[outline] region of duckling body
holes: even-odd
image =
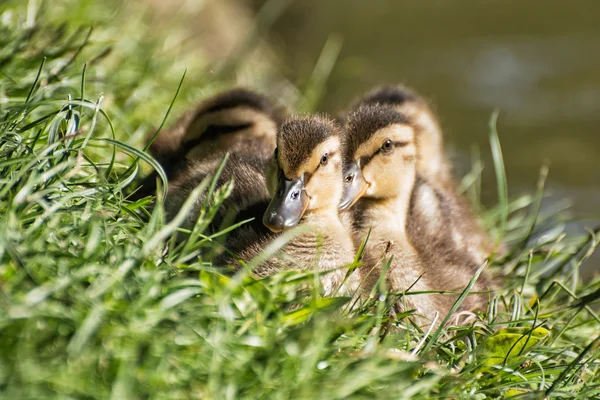
[[[411,242],[422,256],[425,265],[452,265],[457,267],[449,270],[443,269],[437,271],[440,281],[448,280],[446,275],[460,273],[467,277],[467,282],[484,262],[487,255],[478,235],[479,229],[475,230],[471,213],[467,213],[463,203],[455,196],[446,191],[439,189],[422,178],[418,178],[415,184],[411,198],[407,223],[407,232]],[[486,290],[492,288],[492,280],[488,272],[484,271],[479,277],[479,287]],[[466,309],[482,309],[485,304],[484,298],[480,298],[481,304],[473,303],[474,297],[469,297],[465,303]]]
[[[289,270],[329,272],[321,276],[321,281],[326,295],[330,295],[340,288],[347,272],[343,267],[352,263],[354,258],[355,248],[351,237],[339,219],[309,215],[300,222],[299,226],[309,227],[309,231],[300,234],[287,243],[276,256],[267,259],[253,270],[253,274],[258,277],[268,276],[283,270]],[[228,242],[229,250],[236,253],[238,259],[247,262],[260,254],[271,242],[279,237],[281,233],[268,232],[259,228],[242,227],[234,232],[233,237]],[[356,276],[352,276],[346,283],[345,287],[358,287]]]
[[[277,256],[266,260],[253,271],[258,276],[265,276],[284,269],[333,271],[321,277],[327,295],[331,293],[342,283],[347,271],[340,268],[352,262],[354,257],[354,247],[351,235],[341,222],[338,212],[338,205],[343,191],[339,128],[331,121],[318,117],[292,118],[282,125],[277,134],[277,151],[274,157],[270,173],[275,175],[276,187],[272,188],[272,199],[264,214],[263,222],[269,231],[250,226],[241,228],[233,234],[229,244],[240,260],[246,262],[258,255],[270,242],[278,237],[283,230],[299,225],[309,230],[300,234],[285,245]]]
[[[233,217],[232,222],[253,218],[259,220],[270,198],[267,189],[264,173],[268,160],[256,155],[240,153],[231,153],[217,181],[216,187],[220,188],[228,182],[233,179],[233,187],[230,194],[223,202],[211,224],[211,230],[217,230],[227,216]],[[225,152],[217,152],[210,156],[188,162],[187,167],[183,170],[169,183],[167,197],[164,204],[168,219],[172,219],[177,213],[190,194],[206,177],[214,175],[226,154]],[[181,227],[185,229],[192,229],[196,223],[206,197],[203,193],[196,201],[191,211],[187,216]]]
[[[168,220],[175,216],[191,192],[207,177],[215,174],[224,158],[229,153],[229,158],[217,182],[217,188],[233,179],[233,187],[230,195],[223,203],[210,225],[212,230],[220,227],[226,216],[240,214],[236,221],[243,217],[247,219],[260,217],[269,200],[269,196],[264,177],[264,171],[275,147],[275,137],[277,128],[283,117],[282,109],[275,107],[266,97],[246,89],[239,88],[220,93],[206,100],[193,110],[183,115],[171,129],[160,132],[150,148],[151,152],[162,165],[169,179],[167,198],[164,203]],[[190,230],[195,225],[206,196],[201,195],[188,215],[182,227]],[[142,182],[141,195],[149,195],[155,190],[156,174],[152,174]]]
[[[219,226],[229,212],[235,214],[235,222],[255,218],[253,222],[246,224],[230,233],[223,245],[238,257],[223,253],[217,258],[217,264],[232,264],[239,269],[239,261],[247,262],[259,254],[270,243],[279,237],[282,230],[299,224],[309,229],[287,243],[277,255],[264,261],[252,272],[257,276],[265,276],[284,269],[330,271],[353,262],[354,248],[351,236],[340,222],[337,208],[343,189],[339,129],[331,121],[321,118],[293,118],[277,130],[281,120],[265,99],[237,90],[214,97],[206,101],[193,112],[184,115],[173,129],[164,132],[153,145],[152,152],[168,168],[170,180],[165,205],[169,219],[176,214],[189,195],[206,177],[215,173],[227,152],[230,156],[217,182],[217,188],[233,179],[233,190],[220,209],[213,223],[213,229]],[[341,283],[347,271],[342,270],[323,275],[322,280],[326,293],[332,293]],[[200,196],[182,227],[191,229],[196,222],[205,197]],[[297,201],[291,201],[286,187],[291,180],[302,186],[302,196],[298,196]],[[269,229],[260,221],[264,213]],[[280,214],[284,214],[290,221],[283,221]],[[274,153],[276,143],[279,151]]]
[[[396,199],[392,201],[384,201],[365,199],[357,203],[353,214],[355,219],[354,226],[355,238],[364,238],[369,235],[368,241],[363,254],[363,266],[359,270],[363,292],[370,291],[385,272],[385,282],[389,290],[396,293],[429,291],[434,290],[434,285],[428,272],[419,254],[407,237],[405,227],[404,217],[399,210],[407,205],[400,204],[408,199]],[[440,296],[425,294],[413,295],[409,294],[394,306],[396,312],[401,312],[413,309],[417,312],[417,320],[420,325],[431,323],[436,313],[446,313],[449,309]]]
[[[371,91],[356,103],[355,108],[361,105],[385,105],[393,108],[408,118],[415,130],[415,140],[418,158],[416,163],[417,179],[416,188],[411,205],[407,228],[410,240],[420,252],[431,253],[431,246],[445,249],[444,254],[450,255],[455,260],[459,255],[463,255],[463,261],[472,265],[481,265],[489,255],[490,240],[487,234],[481,229],[468,201],[458,193],[456,183],[453,178],[450,165],[444,154],[443,141],[443,134],[438,121],[431,108],[423,98],[414,91],[403,86],[385,86]]]
[[[346,192],[341,207],[348,208],[356,200],[356,205],[352,210],[356,238],[360,240],[370,233],[366,249],[364,273],[376,268],[375,278],[381,270],[381,260],[393,257],[385,279],[393,291],[461,291],[467,286],[474,272],[472,263],[464,264],[465,258],[448,239],[449,233],[443,231],[446,215],[437,190],[418,175],[418,163],[417,130],[409,118],[391,107],[380,105],[361,105],[348,114],[343,150],[347,176]],[[448,313],[457,296],[433,294],[405,295],[402,304],[398,304],[399,309],[414,308],[420,316],[419,323],[431,322],[436,312],[443,317]],[[478,295],[470,295],[463,308],[472,311],[480,308],[486,299]],[[414,241],[414,218],[420,221],[417,225],[422,231],[423,241]],[[485,283],[479,283],[478,288],[485,287]]]

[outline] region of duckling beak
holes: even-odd
[[[366,192],[369,186],[368,182],[364,179],[359,159],[347,167],[344,174],[344,188],[342,198],[339,207],[340,211],[346,210],[356,203]]]
[[[298,224],[308,206],[309,199],[304,189],[305,184],[304,179],[304,174],[300,179],[292,180],[288,180],[281,174],[275,195],[269,204],[263,216],[263,224],[269,229],[274,232],[279,232],[287,228],[293,227]]]

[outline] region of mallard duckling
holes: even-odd
[[[473,266],[467,258],[467,265],[463,265],[464,258],[454,259],[458,253],[452,253],[452,263],[447,256],[439,257],[436,252],[448,250],[440,246],[434,239],[427,248],[420,249],[412,244],[409,228],[413,205],[422,191],[438,196],[437,192],[423,180],[417,178],[418,168],[417,129],[407,116],[388,106],[361,105],[349,113],[343,141],[343,153],[346,166],[344,195],[341,204],[341,209],[346,209],[356,203],[352,211],[355,236],[361,241],[370,232],[364,255],[365,266],[360,270],[372,283],[378,279],[383,259],[394,256],[386,277],[390,289],[399,292],[408,290],[417,291],[461,291],[466,287],[473,275]],[[421,323],[429,322],[437,311],[443,318],[457,297],[431,294],[406,295],[398,308],[408,307],[416,309]],[[462,310],[478,310],[486,302],[482,295],[469,295],[463,304]],[[434,196],[433,220],[437,223],[444,214],[445,204],[438,202],[438,198]],[[452,240],[445,235],[444,240]],[[486,284],[478,284],[478,289]]]
[[[201,102],[195,109],[184,114],[171,129],[160,132],[150,147],[150,151],[161,164],[167,164],[171,161],[178,162],[182,155],[188,159],[201,158],[206,155],[221,151],[235,152],[237,151],[259,153],[266,158],[270,157],[275,146],[275,134],[278,125],[282,123],[286,113],[282,107],[275,106],[268,98],[256,92],[242,88],[237,88],[220,93]]]
[[[284,119],[286,112],[282,107],[275,106],[267,97],[248,89],[236,88],[218,94],[203,101],[194,109],[184,114],[171,128],[159,132],[149,149],[150,152],[162,166],[168,178],[173,180],[179,173],[199,168],[195,160],[222,158],[225,153],[251,153],[266,159],[270,157],[275,147],[275,134],[278,126]],[[138,197],[153,194],[156,188],[157,173],[152,173],[144,180]]]
[[[211,228],[218,228],[227,214],[238,215],[233,221],[238,221],[242,218],[260,217],[270,199],[264,177],[264,172],[275,148],[275,136],[283,115],[283,110],[276,107],[264,96],[245,89],[235,89],[217,95],[203,102],[197,109],[181,118],[174,128],[158,136],[159,141],[153,143],[152,152],[163,162],[170,174],[170,179],[165,207],[168,218],[172,218],[192,191],[208,176],[216,172],[227,152],[230,156],[217,182],[218,188],[233,178],[233,188],[231,194],[224,202],[211,224]],[[182,227],[191,229],[196,222],[205,197],[201,195]],[[172,147],[174,143],[179,143],[179,148]]]
[[[458,193],[457,185],[453,178],[450,165],[444,153],[443,134],[438,121],[430,106],[417,92],[404,86],[386,86],[375,89],[356,102],[354,108],[358,108],[361,104],[372,105],[384,105],[389,106],[409,118],[415,130],[417,154],[416,170],[418,179],[426,180],[428,184],[424,186],[419,185],[416,194],[421,200],[415,202],[411,210],[413,217],[409,219],[408,230],[413,244],[420,250],[431,245],[431,241],[436,239],[441,227],[449,231],[452,241],[440,240],[436,242],[444,243],[445,247],[456,252],[468,252],[476,264],[481,264],[489,255],[490,238],[480,226],[467,199]],[[444,212],[450,213],[449,217],[433,221],[436,215],[433,211],[443,202]]]
[[[277,148],[273,157],[273,167],[269,172],[274,175],[276,185],[270,202],[264,213],[262,222],[271,232],[265,233],[250,227],[243,227],[236,231],[229,242],[231,247],[239,249],[238,254],[240,259],[246,261],[252,259],[272,240],[282,231],[297,225],[309,226],[311,230],[298,236],[286,244],[279,257],[268,259],[253,272],[258,276],[267,276],[284,268],[306,270],[310,270],[316,267],[320,271],[337,270],[323,276],[322,281],[328,295],[341,284],[347,272],[338,268],[352,263],[355,252],[351,235],[339,220],[338,207],[343,192],[342,171],[342,158],[340,148],[340,131],[333,121],[322,117],[299,117],[290,119],[281,126],[277,134]],[[286,257],[292,262],[285,262]]]

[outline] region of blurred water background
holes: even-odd
[[[580,214],[599,215],[600,194],[600,2],[547,0],[522,2],[509,0],[495,1],[468,0],[460,2],[438,1],[363,1],[325,2],[317,0],[295,1],[274,25],[275,44],[286,60],[291,75],[304,76],[309,74],[329,36],[336,33],[343,42],[341,52],[324,92],[321,109],[335,111],[347,104],[349,100],[375,85],[390,82],[403,82],[417,89],[433,102],[446,133],[449,150],[454,153],[463,167],[473,145],[488,154],[487,124],[493,108],[500,109],[499,127],[509,183],[515,190],[533,187],[543,162],[550,162],[549,184],[554,191],[569,194]],[[495,185],[484,185],[492,190]]]
[[[328,38],[339,38],[343,45],[327,83],[319,108],[333,112],[348,104],[349,100],[375,85],[392,82],[403,82],[415,88],[434,104],[446,134],[448,151],[454,158],[458,176],[468,170],[473,147],[480,148],[486,167],[484,171],[483,200],[490,205],[497,198],[488,141],[488,121],[494,108],[501,110],[498,125],[511,195],[534,189],[541,165],[549,164],[548,192],[556,198],[569,198],[572,202],[575,216],[593,220],[584,222],[571,229],[596,226],[600,217],[600,32],[600,2],[579,0],[567,2],[559,0],[518,1],[514,0],[466,0],[459,3],[439,0],[426,1],[346,0],[342,2],[305,0],[293,2],[274,24],[272,37],[275,48],[282,56],[293,80],[310,74]],[[587,265],[587,271],[597,270],[599,261],[598,257]]]
[[[379,84],[402,82],[416,89],[433,104],[445,132],[447,149],[453,160],[457,176],[462,176],[469,170],[474,148],[479,150],[484,163],[482,197],[484,204],[493,205],[498,201],[488,138],[488,121],[494,109],[500,110],[498,126],[511,196],[534,192],[541,166],[548,163],[550,171],[547,183],[548,204],[558,199],[570,199],[574,215],[584,221],[568,227],[577,231],[600,224],[600,39],[600,2],[592,0],[534,0],[525,2],[513,0],[464,0],[460,2],[437,0],[354,0],[334,1],[312,0],[179,0],[174,3],[146,0],[156,5],[161,19],[182,5],[190,33],[212,58],[235,55],[248,44],[259,46],[259,59],[300,89],[314,84],[315,71],[328,76],[322,88],[310,98],[318,110],[335,113],[365,91]],[[262,72],[237,80],[260,85]],[[587,263],[586,271],[600,271],[600,256]],[[281,96],[282,88],[265,87],[267,91]],[[206,33],[212,31],[214,40],[206,40]],[[251,21],[258,15],[258,30]]]

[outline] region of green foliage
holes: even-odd
[[[478,357],[486,359],[485,364],[489,366],[504,364],[512,358],[521,354],[525,351],[529,351],[534,346],[548,338],[550,332],[546,329],[541,327],[531,329],[519,327],[513,328],[503,328],[496,332],[486,339],[484,343],[478,348]]]
[[[286,272],[257,281],[245,273],[231,276],[212,266],[209,257],[221,234],[207,235],[204,229],[229,191],[206,181],[195,191],[174,220],[166,224],[160,201],[151,210],[149,197],[132,203],[123,192],[139,174],[139,158],[159,169],[157,163],[137,149],[150,126],[159,126],[171,105],[186,65],[202,63],[201,55],[166,53],[161,41],[177,29],[151,32],[146,8],[138,2],[61,1],[63,2],[4,2],[0,25],[0,394],[4,398],[298,398],[537,398],[548,397],[593,398],[600,395],[599,354],[600,320],[589,304],[598,298],[600,280],[580,281],[578,270],[597,245],[597,230],[584,235],[568,235],[556,207],[540,209],[542,178],[536,194],[507,201],[498,143],[494,142],[502,206],[484,212],[485,224],[503,237],[508,248],[490,261],[492,272],[506,277],[483,320],[468,326],[451,326],[421,333],[401,315],[390,318],[390,306],[399,294],[382,295],[364,304],[349,303],[347,297],[321,298],[312,273]],[[214,81],[199,68],[189,70],[175,106],[227,82]],[[181,246],[171,240],[192,201],[203,193],[208,195],[200,221]]]

